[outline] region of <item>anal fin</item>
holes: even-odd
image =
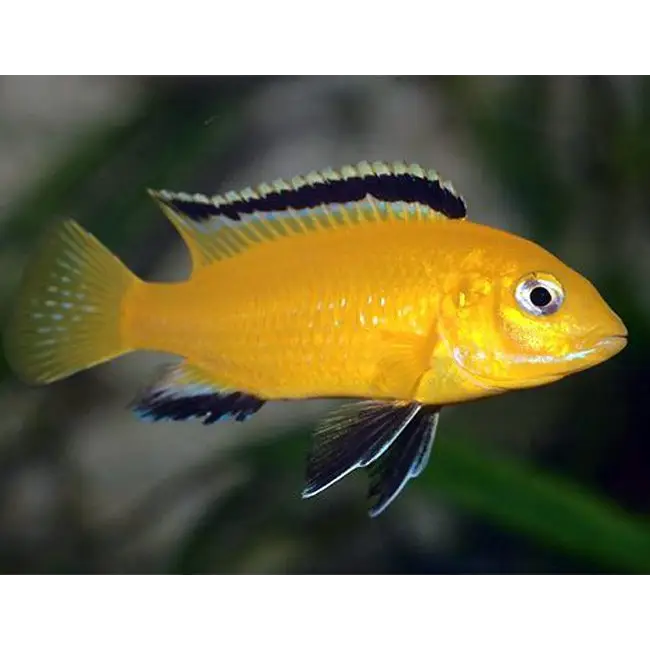
[[[229,418],[242,422],[258,411],[264,404],[265,400],[245,392],[218,386],[210,376],[202,369],[185,362],[166,366],[156,380],[146,388],[131,405],[136,414],[144,420],[178,420],[201,419],[204,424],[211,424],[219,420]]]

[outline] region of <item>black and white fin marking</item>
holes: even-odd
[[[213,384],[203,371],[183,363],[179,365],[167,366],[161,374],[132,404],[133,411],[142,419],[155,421],[162,420],[172,420],[177,421],[195,419],[201,419],[204,424],[211,424],[223,419],[246,420],[260,409],[266,401],[256,396],[240,391],[221,388]]]
[[[421,474],[429,460],[439,419],[439,410],[434,410],[430,407],[422,407],[403,430],[387,451],[368,467],[369,478],[370,482],[368,496],[370,503],[369,513],[371,517],[376,517],[386,510],[404,488],[407,482]]]
[[[340,408],[322,422],[313,435],[312,446],[307,465],[306,484],[302,493],[303,498],[311,497],[321,492],[354,470],[368,465],[384,454],[417,415],[421,408],[419,404],[411,403],[391,403],[372,401],[366,401],[347,405]]]
[[[344,167],[337,171],[330,169],[295,177],[290,181],[279,180],[241,191],[212,196],[164,190],[149,190],[151,194],[180,233],[190,249],[195,267],[238,254],[250,246],[281,237],[305,234],[316,230],[333,228],[380,220],[410,221],[415,220],[465,219],[467,212],[465,202],[449,182],[442,181],[436,172],[414,164],[399,163],[363,162],[357,165]]]

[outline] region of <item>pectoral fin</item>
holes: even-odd
[[[388,397],[397,398],[407,396],[414,396],[419,380],[428,369],[432,345],[428,338],[417,334],[382,332],[383,356],[377,367],[376,373],[372,383],[373,393]]]

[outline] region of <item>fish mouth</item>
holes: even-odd
[[[532,387],[552,383],[564,378],[573,373],[599,364],[614,356],[627,346],[627,330],[623,328],[625,332],[601,337],[587,348],[571,353],[563,358],[558,357],[557,362],[562,363],[572,362],[577,364],[573,370],[565,368],[557,372],[553,367],[553,362],[547,365],[548,372],[540,373],[524,379],[520,377],[515,379],[487,377],[478,374],[456,361],[458,365],[474,383],[487,389],[500,390],[506,390]]]
[[[612,355],[618,353],[626,347],[628,341],[627,332],[624,334],[617,334],[604,337],[597,342],[594,347],[596,349],[603,349]]]
[[[625,348],[627,344],[627,329],[622,333],[618,333],[601,337],[585,349],[570,354],[564,359],[567,361],[579,361],[581,370],[592,366],[597,365],[609,359],[617,354]]]

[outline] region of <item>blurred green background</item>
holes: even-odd
[[[268,406],[246,424],[142,423],[125,408],[161,361],[152,354],[133,355],[46,388],[30,389],[13,379],[3,359],[0,368],[0,570],[4,573],[631,573],[650,571],[650,443],[645,401],[650,397],[650,80],[643,78],[156,78],[0,77],[0,305],[5,314],[24,264],[41,231],[54,220],[75,217],[146,279],[177,279],[186,276],[190,262],[178,236],[146,195],[146,187],[215,193],[326,167],[369,160],[406,160],[435,168],[466,197],[471,218],[533,238],[591,279],[629,327],[631,343],[623,353],[601,366],[553,385],[445,410],[429,467],[378,520],[367,518],[364,477],[353,475],[311,501],[299,499],[311,427],[328,408],[327,402]]]

